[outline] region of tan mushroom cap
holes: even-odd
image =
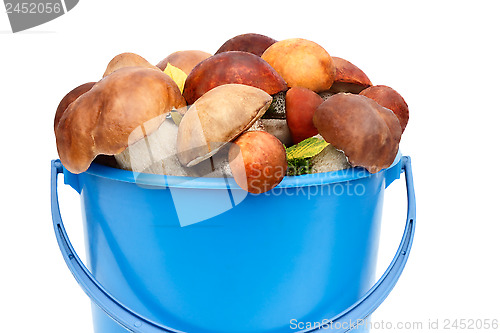
[[[239,84],[225,84],[212,89],[199,98],[187,111],[179,125],[177,140],[177,146],[178,158],[183,165],[190,167],[210,157],[226,144],[234,139],[243,132],[252,126],[254,122],[262,116],[272,102],[272,97],[263,90],[250,86]]]
[[[202,61],[212,56],[212,54],[203,51],[197,50],[185,50],[183,51],[178,51],[171,54],[157,64],[157,66],[160,70],[164,71],[168,64],[169,63],[174,66],[182,70],[186,75],[190,73],[193,68]]]
[[[262,58],[272,66],[283,78],[287,83],[289,87],[303,87],[318,92],[326,91],[330,88],[333,82],[335,73],[335,69],[332,58],[329,54],[323,47],[316,43],[305,39],[296,38],[279,41],[273,44],[262,54]]]
[[[100,154],[113,155],[120,153],[129,145],[156,130],[164,119],[160,115],[168,113],[171,109],[185,107],[185,102],[177,86],[170,77],[160,71],[142,67],[128,67],[117,70],[94,85],[92,89],[82,95],[69,105],[61,118],[55,131],[57,147],[61,161],[68,170],[74,173],[80,173],[86,171],[95,157]],[[143,126],[143,131],[134,131],[138,126]],[[147,121],[155,118],[157,121]]]
[[[158,70],[158,68],[150,63],[145,59],[139,55],[132,53],[121,53],[113,58],[109,63],[103,76],[104,77],[121,68],[128,67],[144,67]]]
[[[381,106],[369,98],[360,95],[340,93],[331,97],[319,106],[314,114],[313,121],[319,132],[327,142],[331,143],[336,148],[343,151],[353,166],[360,166],[366,168],[370,173],[374,173],[390,166],[397,155],[401,133],[401,129],[398,119],[392,111]]]
[[[54,131],[56,129],[63,114],[66,110],[68,106],[72,103],[80,96],[88,91],[93,87],[96,82],[88,82],[77,87],[71,91],[66,95],[64,97],[59,104],[54,118]]]

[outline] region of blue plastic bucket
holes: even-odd
[[[398,156],[392,166],[375,174],[356,168],[336,172],[292,177],[287,177],[273,191],[258,195],[249,194],[240,189],[232,179],[169,177],[154,175],[138,175],[131,172],[94,164],[85,173],[74,175],[64,169],[58,160],[52,161],[52,211],[56,235],[65,259],[74,276],[93,301],[94,333],[155,332],[175,332],[220,333],[316,331],[322,329],[335,332],[346,331],[370,315],[389,293],[399,277],[407,259],[413,237],[415,213],[413,186],[409,158]],[[398,178],[405,170],[409,204],[406,230],[400,247],[391,265],[379,281],[373,286],[385,188]],[[89,270],[83,265],[71,246],[60,216],[57,195],[57,173],[64,173],[64,181],[75,189],[81,196],[86,245]],[[366,324],[357,331],[367,331]]]

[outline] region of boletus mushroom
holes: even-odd
[[[74,173],[80,173],[86,171],[95,157],[100,154],[113,155],[121,153],[125,148],[157,129],[165,118],[160,115],[167,115],[171,109],[185,107],[185,102],[175,82],[160,70],[141,67],[125,67],[117,70],[100,80],[88,91],[80,96],[67,107],[60,119],[55,130],[58,153],[63,164],[68,170]],[[143,131],[133,131],[141,125]]]
[[[173,176],[198,176],[194,174],[191,174],[189,168],[184,168],[179,162],[176,155],[176,140],[178,128],[172,119],[167,119],[162,115],[160,115],[162,122],[158,129],[134,143],[130,145],[120,153],[115,155],[115,159],[121,169],[130,170],[139,173],[146,173],[159,174]],[[134,130],[142,132],[142,125]],[[154,118],[148,121],[158,121]]]
[[[203,177],[230,177],[232,176],[227,157],[227,151],[220,151],[209,159],[189,168],[182,165],[179,161],[177,155],[177,141],[178,127],[170,117],[166,119],[162,114],[161,116],[164,120],[157,130],[130,145],[122,152],[114,156],[119,168],[133,171],[137,173],[145,173],[172,176]],[[136,129],[135,131],[142,131],[142,126]],[[149,121],[157,121],[153,119]]]
[[[241,84],[225,84],[210,90],[195,102],[186,112],[179,125],[177,140],[177,149],[179,161],[187,167],[193,166],[210,157],[226,144],[251,127],[266,111],[272,100],[271,96],[261,89]]]
[[[395,90],[387,86],[381,85],[377,85],[365,89],[359,94],[368,97],[372,99],[382,106],[389,109],[393,111],[398,118],[403,133],[407,125],[409,118],[409,112],[408,105],[400,94]]]
[[[250,193],[259,194],[270,190],[280,183],[286,174],[287,164],[286,152],[282,142],[269,133],[261,131],[253,131],[243,133],[232,143],[228,154],[229,164],[236,183],[242,188]]]
[[[199,63],[212,55],[208,53],[202,51],[194,50],[189,50],[185,51],[178,51],[171,54],[161,61],[157,66],[157,67],[163,71],[168,75],[176,82],[180,89],[181,93],[183,93],[185,83],[187,76],[195,66]]]
[[[370,87],[372,84],[370,80],[366,74],[360,69],[356,66],[350,62],[342,58],[336,57],[332,57],[335,69],[334,81],[329,91],[333,93],[345,92],[354,93],[360,93],[364,89]]]
[[[256,55],[260,57],[267,48],[278,41],[267,36],[259,34],[253,33],[248,33],[236,36],[228,40],[219,48],[215,54],[230,51],[241,51],[251,53]]]
[[[96,82],[88,82],[77,87],[64,96],[64,97],[58,105],[54,119],[54,131],[55,131],[64,112],[66,111],[67,107],[83,94],[87,92],[93,87]]]
[[[238,51],[230,51],[218,54],[206,59],[193,68],[189,74],[185,82],[183,94],[188,104],[191,105],[204,94],[214,88],[226,84],[242,84],[258,88],[264,91],[269,95],[273,95],[287,88],[286,82],[283,79],[271,66],[258,56],[250,53]]]
[[[164,71],[169,63],[174,66],[180,69],[187,75],[189,74],[194,67],[202,61],[212,56],[212,54],[203,51],[197,50],[185,50],[175,52],[169,55],[161,61],[156,65],[159,68]]]
[[[391,165],[397,154],[402,131],[398,119],[391,110],[381,106],[373,100],[364,96],[346,93],[340,93],[330,97],[318,107],[313,117],[314,124],[322,137],[336,148],[343,151],[352,165],[364,167],[371,173],[375,173]]]
[[[127,53],[122,53],[116,56],[109,62],[107,67],[103,76],[104,77],[108,75],[121,68],[128,67],[142,67],[154,69],[158,70],[158,68],[150,63],[145,59],[139,55],[134,53],[130,53],[126,52]]]

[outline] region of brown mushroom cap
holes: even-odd
[[[66,95],[64,97],[58,105],[54,119],[54,131],[56,129],[60,119],[65,111],[69,105],[75,101],[79,96],[87,92],[93,87],[96,82],[88,82],[77,87],[71,91]]]
[[[389,109],[398,117],[403,133],[407,125],[409,118],[409,112],[408,105],[400,94],[395,90],[387,86],[378,85],[367,88],[360,92],[360,95],[362,95],[372,99],[382,106]]]
[[[99,154],[114,155],[123,151],[128,145],[133,143],[157,129],[163,120],[159,115],[166,114],[173,108],[180,108],[185,106],[185,102],[175,82],[165,74],[160,71],[142,67],[126,67],[118,70],[107,76],[95,84],[92,89],[78,97],[66,110],[60,120],[56,130],[56,139],[58,152],[64,166],[73,173],[80,173],[86,171],[95,157]],[[143,131],[133,131],[140,126],[144,126]],[[157,121],[148,121],[152,119]]]
[[[161,61],[156,65],[160,70],[164,71],[168,64],[169,63],[174,66],[182,70],[186,75],[190,73],[193,68],[199,63],[204,60],[212,56],[211,54],[203,51],[195,50],[187,50],[183,51],[178,51],[171,54]]]
[[[192,104],[205,93],[218,86],[226,84],[242,84],[252,86],[263,90],[271,96],[287,88],[286,83],[280,75],[267,63],[262,58],[250,53],[238,51],[230,51],[215,55],[201,62],[191,71],[186,80],[184,88],[184,96],[188,104]]]
[[[147,67],[145,68],[159,69],[150,63],[142,57],[134,53],[123,53],[114,57],[109,63],[103,76],[104,77],[121,68],[128,67]]]
[[[230,147],[228,155],[229,164],[236,183],[242,188],[248,192],[257,194],[267,192],[279,184],[286,174],[287,164],[286,152],[282,142],[269,133],[261,131],[246,132],[239,136]]]
[[[262,54],[262,58],[272,66],[284,79],[287,83],[289,87],[303,87],[318,92],[324,91],[329,89],[334,81],[335,69],[332,58],[325,49],[316,43],[311,41],[299,38],[294,38],[277,42],[272,45]]]
[[[398,120],[392,111],[381,106],[374,101],[364,96],[352,94],[339,93],[329,98],[318,107],[313,118],[314,124],[324,139],[338,149],[343,151],[353,166],[365,167],[369,172],[374,173],[390,166],[397,155],[401,133],[401,128]]]
[[[238,35],[226,41],[218,50],[215,54],[230,51],[241,51],[251,53],[256,55],[260,57],[267,48],[278,41],[274,39],[264,35],[253,33],[248,33],[246,34]]]
[[[335,69],[334,81],[332,85],[329,90],[334,93],[343,92],[358,93],[364,89],[371,86],[372,84],[370,80],[366,74],[360,69],[356,66],[350,62],[342,58],[336,57],[332,57]]]
[[[226,84],[212,89],[196,101],[188,110],[180,122],[177,139],[177,146],[178,158],[183,165],[190,167],[208,158],[217,152],[224,145],[252,126],[254,122],[263,115],[271,103],[272,99],[265,91],[254,87],[238,84]]]

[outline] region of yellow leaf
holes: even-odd
[[[287,155],[287,160],[300,159],[305,159],[313,157],[320,153],[320,152],[330,144],[325,141],[314,137],[306,139],[299,143],[293,146],[286,149]]]
[[[183,92],[184,86],[187,76],[187,74],[183,71],[177,67],[173,66],[172,64],[168,63],[166,69],[165,67],[164,73],[171,77],[178,86],[181,92],[182,94]]]

